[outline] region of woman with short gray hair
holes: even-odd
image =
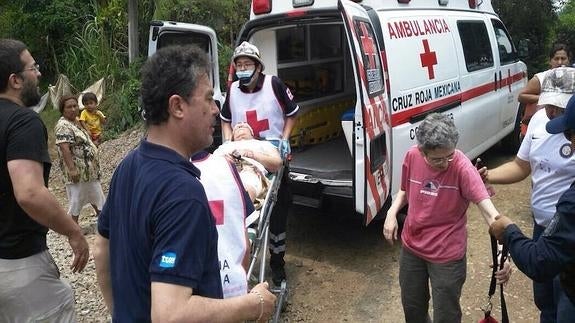
[[[441,147],[455,148],[459,138],[459,133],[453,122],[452,118],[446,115],[437,113],[431,113],[420,125],[416,131],[416,139],[420,148],[426,150],[430,150]]]
[[[477,204],[487,224],[491,224],[499,213],[491,202],[489,194],[479,174],[468,158],[456,148],[459,135],[451,116],[432,112],[425,118],[416,131],[417,144],[409,149],[404,159],[402,171],[401,187],[387,214],[383,232],[386,240],[391,243],[398,238],[397,212],[409,203],[407,215],[401,235],[402,245],[400,260],[399,279],[402,303],[406,322],[429,322],[428,310],[430,295],[428,286],[430,282],[433,299],[433,322],[461,322],[462,316],[460,304],[461,291],[466,278],[466,244],[467,240],[466,221],[466,212],[470,202]],[[498,284],[508,280],[511,269],[508,262],[504,269],[497,272]]]

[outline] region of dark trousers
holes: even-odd
[[[575,315],[575,305],[569,300],[562,287],[559,280],[559,276],[557,276],[552,280],[540,283],[538,282],[533,282],[534,301],[537,307],[540,311],[540,323],[555,323],[572,322]],[[534,223],[533,234],[533,240],[536,241],[541,235],[546,228]]]
[[[292,202],[292,196],[289,177],[289,166],[286,165],[283,174],[278,192],[277,200],[270,217],[270,232],[269,239],[270,261],[271,269],[283,267],[285,264],[284,258],[286,247],[286,236],[287,220],[290,206]]]
[[[457,323],[462,321],[462,313],[460,303],[461,291],[466,278],[466,257],[456,261],[438,264],[429,262],[413,254],[403,246],[400,252],[399,280],[401,291],[401,297],[406,323]],[[430,295],[433,301],[433,321],[429,316],[428,312]]]

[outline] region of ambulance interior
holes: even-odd
[[[310,21],[257,31],[252,35],[252,40],[260,49],[263,59],[266,63],[266,73],[277,75],[288,86],[300,108],[295,126],[291,135],[292,159],[290,163],[291,173],[307,174],[306,178],[312,182],[316,179],[335,186],[347,186],[351,188],[354,160],[342,128],[342,119],[349,120],[348,124],[352,125],[356,98],[353,68],[345,32],[345,28],[340,19],[333,18],[324,22]],[[349,142],[353,141],[349,133]]]

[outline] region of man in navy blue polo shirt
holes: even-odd
[[[98,233],[94,255],[99,285],[114,322],[187,321],[215,321],[222,322],[267,319],[273,312],[275,297],[267,289],[267,283],[256,285],[248,295],[223,300],[217,252],[217,232],[204,190],[199,180],[200,172],[189,160],[193,154],[209,146],[213,140],[214,123],[218,110],[213,99],[213,90],[209,77],[209,62],[206,54],[194,47],[173,46],[159,50],[143,67],[141,93],[143,113],[148,130],[147,136],[134,151],[127,155],[117,168],[112,179],[107,201],[98,220]]]

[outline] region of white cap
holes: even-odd
[[[570,98],[575,92],[575,68],[569,67],[558,67],[547,72],[542,84],[542,89],[539,98],[538,105],[553,105],[561,108],[565,108]]]

